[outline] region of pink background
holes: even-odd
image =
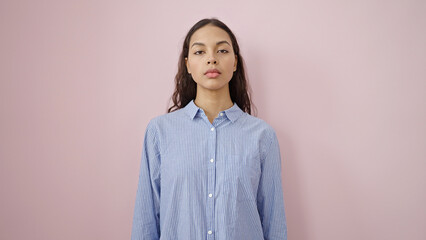
[[[228,25],[237,36],[246,65],[258,116],[273,126],[279,137],[283,163],[283,180],[289,240],[320,240],[399,239],[425,240],[426,234],[426,2],[418,0],[298,1],[149,1],[14,1],[0,1],[0,202],[0,239],[72,240],[77,239],[130,239],[133,212],[145,126],[151,118],[166,112],[173,89],[178,57],[184,36],[191,26],[204,17],[217,17]]]

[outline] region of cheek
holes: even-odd
[[[200,63],[197,61],[190,61],[189,64],[190,67],[193,72],[197,72],[200,67]]]
[[[226,66],[227,69],[233,69],[234,67],[235,58],[227,58],[225,62],[224,62]]]

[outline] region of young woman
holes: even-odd
[[[149,121],[145,133],[133,222],[131,239],[150,240],[156,239],[167,240],[258,240],[262,239],[275,240],[287,240],[287,230],[281,179],[281,159],[278,141],[274,129],[264,121],[251,115],[251,106],[243,64],[236,38],[229,28],[223,23],[215,18],[201,20],[190,29],[184,41],[176,77],[176,89],[172,97],[174,104],[167,113],[153,118]]]

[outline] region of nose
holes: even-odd
[[[212,56],[208,58],[210,59],[207,60],[207,64],[214,63],[212,64],[217,64],[217,60]]]

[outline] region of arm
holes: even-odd
[[[145,132],[144,142],[143,146],[139,177],[134,211],[133,222],[131,237],[132,240],[158,240],[160,236],[160,217],[159,213],[160,193],[160,157],[155,130],[150,121]]]
[[[270,141],[270,145],[261,164],[262,173],[260,179],[257,197],[257,201],[258,209],[262,224],[265,240],[287,240],[287,227],[284,206],[283,192],[281,178],[281,160],[279,144],[275,131],[274,130]]]

